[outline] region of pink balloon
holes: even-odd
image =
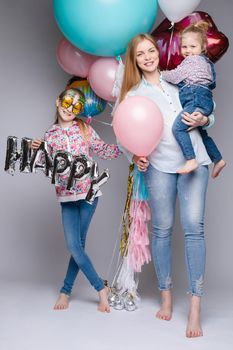
[[[115,101],[117,97],[113,97],[111,94],[113,87],[115,79],[116,71],[118,67],[119,63],[117,62],[115,58],[105,57],[103,57],[94,62],[91,67],[88,75],[88,79],[92,88],[97,95],[107,101]]]
[[[124,147],[131,152],[139,156],[147,156],[155,149],[159,142],[163,131],[163,118],[160,110],[156,104],[147,97],[137,96],[130,96],[121,102],[114,113],[113,122],[113,128],[117,138]]]
[[[96,60],[99,57],[91,55],[90,55],[81,51],[81,50],[74,46],[68,41],[64,38],[62,38],[58,44],[57,51],[57,60],[62,69],[68,73],[77,76],[85,78],[87,77],[89,70],[91,66]]]

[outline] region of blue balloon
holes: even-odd
[[[124,53],[130,40],[136,35],[140,33],[146,33],[151,31],[157,15],[157,0],[66,0],[53,0],[54,14],[58,25],[61,31],[67,39],[75,46],[87,53],[99,56],[116,56]]]

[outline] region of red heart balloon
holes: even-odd
[[[156,39],[160,52],[160,66],[161,70],[171,69],[175,68],[182,62],[183,58],[180,53],[180,35],[183,30],[191,24],[199,21],[204,20],[209,23],[209,28],[207,32],[208,45],[207,46],[207,56],[214,62],[218,61],[227,50],[229,45],[228,39],[223,33],[219,32],[217,27],[209,14],[204,12],[198,11],[199,12],[194,12],[180,21],[171,26],[171,22],[167,18],[152,32],[152,36]]]

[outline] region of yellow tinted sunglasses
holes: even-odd
[[[61,101],[61,106],[66,109],[68,109],[71,105],[72,107],[72,113],[75,115],[77,115],[81,113],[84,107],[84,101],[81,100],[83,99],[79,99],[76,103],[73,103],[73,97],[68,95],[67,95],[63,97]]]

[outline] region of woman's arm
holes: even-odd
[[[204,129],[206,129],[214,125],[215,119],[213,114],[209,115],[208,117],[199,112],[194,112],[191,114],[184,112],[182,116],[183,117],[182,119],[183,123],[189,126],[188,132],[189,131],[200,126]]]
[[[131,163],[137,164],[139,171],[146,171],[148,166],[149,166],[149,162],[147,158],[142,156],[139,156],[135,155],[122,146],[119,142],[118,140],[117,143],[119,148],[129,161]]]

